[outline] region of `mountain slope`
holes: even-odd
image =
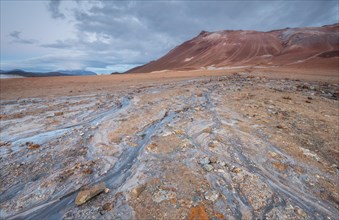
[[[136,68],[132,69],[126,72],[147,72],[163,70],[186,70],[206,68],[218,68],[234,66],[261,66],[290,65],[307,62],[313,59],[322,59],[338,57],[339,45],[339,24],[310,28],[289,28],[267,32],[249,31],[229,31],[209,32],[203,31],[196,37],[176,47],[164,56],[157,60]],[[338,59],[333,59],[335,63]]]

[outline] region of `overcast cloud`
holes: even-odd
[[[11,69],[18,68],[37,71],[52,71],[60,69],[84,69],[102,73],[107,73],[117,71],[124,71],[137,65],[143,64],[160,57],[179,44],[197,35],[201,30],[212,31],[231,29],[244,29],[266,31],[288,27],[320,26],[338,22],[338,1],[332,1],[103,1],[73,1],[54,0],[50,1],[1,1],[1,69]]]

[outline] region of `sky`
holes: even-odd
[[[84,70],[93,71],[100,74],[106,74],[117,71],[121,72],[159,58],[178,45],[196,36],[203,30],[208,31],[231,30],[251,30],[266,31],[288,27],[322,26],[322,25],[338,23],[338,1],[325,0],[319,1],[304,0],[300,1],[295,0],[275,1],[228,1],[200,1],[196,0],[184,1],[160,0],[147,1],[143,0],[133,1],[112,1],[104,0],[100,1],[88,0],[0,0],[0,27],[1,31],[0,64],[0,70],[21,69],[29,71]]]

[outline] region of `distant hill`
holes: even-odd
[[[23,70],[17,69],[8,71],[0,70],[0,73],[4,75],[11,76],[33,77],[40,77],[59,76],[73,76],[92,75],[98,75],[95,73],[90,71],[78,70],[64,70],[52,72],[28,72]]]
[[[129,73],[137,73],[167,70],[184,70],[207,69],[220,69],[238,66],[278,66],[295,65],[302,66],[314,64],[325,66],[331,66],[331,68],[337,68],[338,64],[339,48],[339,24],[318,27],[296,28],[288,28],[266,32],[237,30],[229,30],[214,32],[210,32],[202,31],[199,35],[192,39],[183,43],[170,51],[164,56],[154,61],[127,71]]]
[[[58,70],[57,72],[64,74],[71,75],[76,75],[74,76],[83,75],[97,75],[97,74],[91,71],[81,70]]]

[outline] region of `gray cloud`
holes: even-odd
[[[64,41],[60,40],[55,41],[57,42],[46,44],[42,44],[39,46],[47,48],[64,49],[70,49],[74,47],[75,42],[71,40]]]
[[[267,31],[286,27],[311,26],[316,26],[335,22],[337,18],[327,10],[339,7],[335,1],[243,1],[236,2],[232,1],[138,1],[134,2],[126,1],[108,1],[102,0],[99,4],[95,4],[87,10],[79,9],[74,9],[76,28],[80,45],[89,51],[102,50],[115,54],[117,50],[128,50],[131,54],[120,59],[124,61],[146,62],[159,57],[180,43],[193,37],[202,30],[213,31],[229,29],[247,29]],[[90,42],[86,41],[86,34],[95,35],[97,40]]]
[[[61,0],[50,0],[48,7],[48,9],[51,13],[52,18],[57,19],[64,19],[65,17],[66,16],[62,13],[61,13],[59,8],[60,6]]]
[[[13,31],[8,35],[13,38],[12,39],[11,43],[12,41],[12,43],[27,44],[34,44],[38,42],[37,40],[31,39],[25,39],[21,37],[21,32],[19,31]]]

